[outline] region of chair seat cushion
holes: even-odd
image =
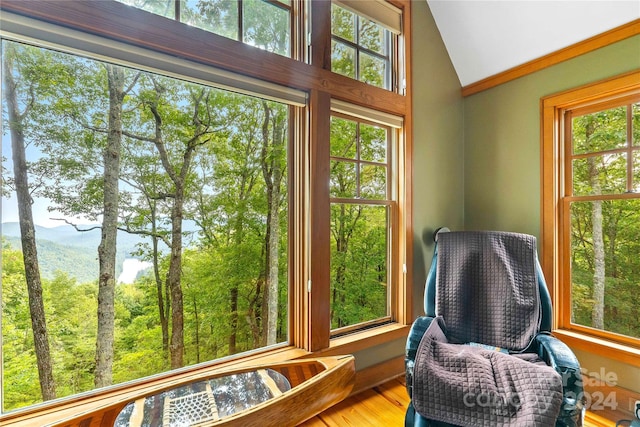
[[[417,412],[427,418],[462,426],[554,426],[562,401],[562,381],[560,375],[550,367],[540,363],[536,355],[517,357],[497,351],[487,350],[481,347],[448,343],[443,330],[445,326],[442,318],[437,317],[429,326],[418,348],[414,368],[413,403]]]

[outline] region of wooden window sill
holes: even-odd
[[[631,365],[636,367],[640,367],[640,349],[635,347],[596,337],[572,331],[561,329],[553,330],[554,335],[570,347],[575,348],[604,357]]]
[[[188,378],[231,368],[239,368],[250,365],[276,362],[299,358],[308,355],[306,351],[290,347],[282,347],[270,351],[249,355],[238,359],[222,361],[214,361],[196,366],[183,368],[177,371],[163,373],[122,384],[112,386],[105,390],[95,390],[19,409],[0,415],[0,424],[4,427],[31,427],[35,425],[43,425],[81,413],[91,412],[113,402],[133,400],[140,394],[157,387],[164,387]]]
[[[151,388],[170,385],[170,383],[182,380],[208,372],[213,373],[222,369],[238,368],[251,365],[278,362],[293,359],[355,353],[372,347],[399,339],[408,336],[409,326],[398,324],[390,324],[358,332],[332,340],[329,348],[313,353],[295,347],[283,347],[264,352],[249,355],[238,359],[221,361],[214,361],[193,367],[184,368],[176,372],[166,372],[151,377],[113,386],[106,390],[92,391],[50,402],[46,402],[0,415],[0,424],[4,427],[28,427],[36,425],[43,425],[81,413],[93,411],[107,404],[124,400],[134,400],[135,397]]]

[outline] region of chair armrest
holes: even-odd
[[[406,385],[410,397],[412,397],[413,381],[413,371],[417,350],[421,340],[425,332],[434,318],[424,316],[416,319],[413,324],[408,335],[405,351],[405,363]]]
[[[563,388],[563,403],[559,417],[556,426],[581,426],[584,407],[584,394],[582,376],[579,362],[570,348],[561,341],[549,334],[540,334],[535,338],[538,345],[538,356],[557,372],[561,375]]]

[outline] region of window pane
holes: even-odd
[[[383,55],[387,55],[385,40],[385,34],[386,30],[378,24],[360,16],[359,43],[360,45],[365,48],[376,52]]]
[[[175,19],[175,0],[115,0],[117,1],[158,15],[173,19]]]
[[[42,401],[36,359],[50,357],[56,398],[93,389],[95,380],[105,386],[270,345],[288,341],[288,189],[289,105],[159,75],[15,43],[2,41],[2,65],[10,71],[3,77],[15,81],[16,97],[3,93],[3,111],[23,114],[10,118],[3,114],[2,162],[2,306],[3,398],[5,411]],[[18,206],[33,214],[35,242],[18,227]],[[31,317],[46,321],[47,345],[36,347]],[[31,311],[27,296],[29,288],[42,291],[42,304]],[[96,343],[114,360],[96,363]],[[115,312],[115,320],[98,323],[110,312]],[[23,149],[28,163],[17,162]],[[102,233],[113,238],[101,243]]]
[[[238,40],[238,6],[236,1],[222,0],[182,0],[180,4],[181,6],[181,21],[192,26],[206,30],[231,39]]]
[[[609,154],[576,159],[573,160],[573,191],[575,195],[614,194],[626,192],[627,172],[626,153],[620,153],[618,154]]]
[[[573,323],[635,337],[640,337],[640,318],[637,311],[640,306],[640,257],[637,256],[640,251],[640,200],[615,200],[611,201],[579,202],[571,202],[571,288],[572,308],[571,317]]]
[[[284,56],[290,56],[290,22],[288,10],[281,8],[262,0],[243,0],[243,42]]]
[[[624,106],[573,118],[573,146],[574,154],[579,154],[597,152],[625,147],[627,138],[626,131],[626,107]]]
[[[349,204],[333,204],[331,208],[331,233],[332,237],[331,260],[331,327],[335,329],[389,316],[388,271],[388,226],[389,216],[387,207]]]
[[[640,103],[635,103],[637,104],[633,104],[632,109],[633,142],[633,145],[640,146]]]
[[[356,131],[357,127],[357,122],[336,117],[331,117],[331,132],[330,155],[333,157],[337,157],[355,159],[357,155],[357,135]]]
[[[342,43],[332,40],[332,71],[346,76],[352,78],[356,79],[356,50]]]
[[[385,88],[389,85],[385,82],[387,60],[362,52],[360,55],[360,72],[359,80],[377,87]]]
[[[360,197],[367,199],[373,199],[382,200],[387,198],[387,168],[383,166],[378,166],[366,164],[361,165],[360,182]]]
[[[356,15],[349,11],[334,4],[331,5],[331,33],[348,41],[355,42],[356,28]]]
[[[633,152],[633,179],[632,188],[634,192],[640,193],[640,151],[637,150]]]
[[[331,161],[330,184],[330,196],[340,198],[353,198],[357,196],[357,179],[356,175],[357,167],[356,163],[340,161]]]
[[[361,141],[360,152],[360,158],[365,161],[370,161],[384,163],[387,159],[387,129],[362,123],[360,126],[360,137]]]

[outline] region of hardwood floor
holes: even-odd
[[[300,425],[304,427],[404,427],[404,415],[409,402],[409,398],[405,386],[404,376],[402,376],[352,396],[346,399]],[[584,427],[614,427],[616,423],[606,418],[597,416],[589,412],[584,423]]]
[[[409,402],[409,398],[405,386],[404,377],[402,376],[370,389],[361,392],[346,399],[300,425],[304,427],[369,427],[400,427],[404,425],[404,415]]]

